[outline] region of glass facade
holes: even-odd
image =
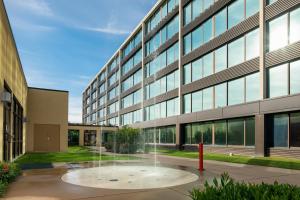
[[[242,146],[255,146],[255,121],[253,116],[248,118],[243,118],[224,120],[217,121],[211,122],[206,122],[187,124],[184,127],[184,132],[185,144],[198,144],[202,142],[206,145],[219,145]]]
[[[299,32],[300,28],[300,23],[299,19],[300,15],[300,8],[298,8],[278,17],[268,22],[268,28],[269,38],[268,42],[269,46],[269,51],[273,51],[284,47],[288,45],[289,44],[296,42],[300,40]]]
[[[165,127],[161,127],[149,128],[143,130],[144,137],[145,139],[145,143],[150,144],[155,144],[153,143],[162,144],[175,144],[176,142],[175,126],[169,126]]]

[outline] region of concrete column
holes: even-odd
[[[181,127],[179,123],[176,123],[175,131],[176,135],[176,148],[179,149],[180,149],[182,145],[181,140],[181,136],[182,138],[181,133]]]
[[[84,146],[84,131],[85,130],[81,129],[79,131],[79,144],[80,146]]]
[[[265,146],[265,116],[264,114],[260,114],[255,116],[255,152],[256,156],[264,156],[266,155]]]
[[[102,139],[101,135],[102,137],[101,130],[100,130],[96,132],[96,146],[101,146],[102,140]]]
[[[267,98],[267,80],[265,64],[266,41],[266,32],[265,13],[266,1],[264,0],[260,0],[260,4],[259,23],[259,36],[260,40],[259,45],[259,54],[260,60],[259,58],[260,88],[260,99],[262,100],[266,98]],[[256,116],[255,117],[255,154],[258,156],[265,156],[266,152],[265,151],[265,116],[264,114],[260,114]]]

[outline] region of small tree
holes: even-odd
[[[126,126],[119,129],[119,130],[114,133],[110,134],[110,135],[106,144],[105,145],[106,149],[113,152],[117,153],[126,154],[130,153],[131,154],[136,153],[139,148],[143,145],[142,135],[140,134],[140,130]]]

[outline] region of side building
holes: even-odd
[[[89,124],[124,126],[128,125],[142,129],[146,136],[146,143],[156,143],[162,146],[184,149],[196,148],[199,142],[203,142],[207,151],[227,153],[228,152],[260,156],[277,155],[300,157],[300,39],[300,0],[160,0],[156,4],[128,38],[105,65],[101,69],[83,93],[83,122]]]

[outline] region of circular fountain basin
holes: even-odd
[[[62,180],[65,182],[76,185],[90,187],[108,189],[151,189],[158,188],[169,187],[186,184],[198,180],[198,175],[186,171],[170,168],[162,167],[146,166],[104,166],[100,167],[80,169],[69,172],[62,176]]]

